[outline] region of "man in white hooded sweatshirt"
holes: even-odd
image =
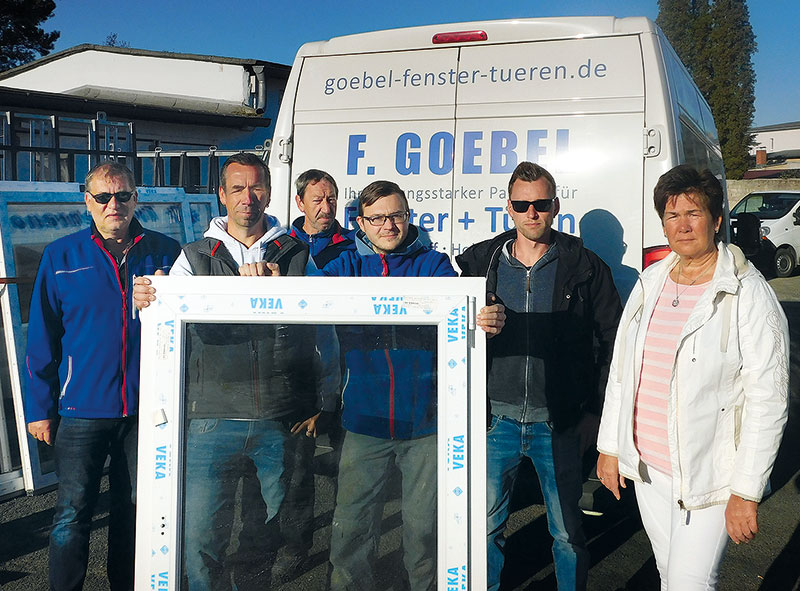
[[[232,506],[239,477],[254,471],[258,478],[246,478],[242,504],[244,529],[240,536],[234,571],[238,583],[240,574],[255,568],[258,577],[269,571],[270,553],[274,559],[279,539],[287,542],[283,558],[295,572],[305,558],[311,545],[314,494],[311,461],[320,411],[335,411],[338,398],[339,376],[337,354],[319,354],[326,336],[317,336],[315,326],[270,325],[192,324],[187,329],[185,406],[187,419],[184,545],[185,571],[191,587],[200,589],[224,587],[232,566],[225,556],[230,542]],[[264,214],[270,198],[270,179],[267,165],[255,155],[242,153],[230,157],[222,167],[219,196],[229,215],[212,219],[204,238],[184,247],[169,275],[304,275],[308,259],[308,247],[287,233],[275,217]],[[138,278],[134,298],[140,309],[156,298],[146,279]],[[259,489],[268,515],[254,515],[248,490]]]

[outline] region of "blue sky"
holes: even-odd
[[[534,0],[406,0],[399,2],[364,0],[266,2],[259,0],[243,3],[210,3],[185,0],[139,0],[135,2],[113,2],[94,0],[58,0],[55,15],[45,26],[46,30],[59,29],[61,34],[56,51],[83,43],[103,43],[109,33],[116,32],[119,38],[136,48],[260,59],[290,64],[298,48],[305,42],[366,31],[417,25],[477,20],[523,17],[577,15],[645,16],[655,19],[658,10],[656,0],[562,0],[558,2]],[[794,66],[800,51],[800,37],[795,29],[800,19],[800,2],[796,0],[750,0],[750,18],[759,44],[754,63],[757,76],[755,126],[800,120],[800,79]]]

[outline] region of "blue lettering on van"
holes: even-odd
[[[510,174],[522,159],[537,162],[550,151],[560,155],[569,151],[569,129],[556,129],[554,135],[545,129],[536,129],[525,132],[525,146],[520,145],[520,137],[512,130],[494,130],[488,136],[488,168],[491,174]],[[450,131],[437,131],[426,141],[416,132],[404,132],[398,136],[395,146],[395,172],[403,176],[430,173],[437,175],[445,175],[453,172],[456,140]],[[481,162],[487,155],[483,144],[487,139],[482,131],[465,131],[460,140],[463,157],[461,172],[465,175],[482,174],[486,164]],[[359,175],[359,162],[365,158],[367,134],[355,134],[348,137],[347,175]],[[421,170],[426,161],[428,170]],[[374,172],[374,165],[366,169]],[[552,144],[546,145],[548,139]]]
[[[347,170],[347,175],[356,175],[358,171],[358,160],[363,158],[365,154],[363,149],[360,148],[361,144],[366,143],[366,134],[355,134],[349,136],[348,147]]]
[[[547,138],[547,130],[529,130],[527,135],[528,157],[529,162],[539,163],[539,158],[546,153],[545,147],[541,146],[541,141]]]
[[[491,135],[491,146],[490,173],[497,174],[512,173],[516,167],[518,162],[515,150],[517,146],[517,135],[510,131],[493,131]]]
[[[325,96],[343,93],[368,91],[376,92],[380,89],[391,89],[393,85],[402,88],[427,88],[484,83],[503,85],[511,84],[521,89],[521,84],[532,82],[536,83],[572,79],[606,78],[608,74],[608,66],[600,61],[593,64],[592,58],[584,58],[568,64],[533,64],[529,63],[498,67],[494,65],[486,69],[457,70],[452,67],[446,70],[416,70],[410,67],[406,67],[396,74],[393,69],[384,70],[379,73],[364,70],[359,74],[333,77],[325,79],[322,89]]]
[[[464,133],[463,152],[463,157],[462,170],[463,174],[481,174],[481,166],[475,163],[475,159],[481,155],[482,149],[476,144],[483,138],[483,133],[479,131],[467,131]]]
[[[252,309],[282,310],[283,307],[281,298],[265,297],[250,297],[251,310]]]
[[[498,206],[488,206],[483,209],[489,214],[489,230],[493,233],[511,230],[514,226],[507,212],[506,207]],[[575,234],[575,219],[573,214],[566,213],[564,214],[559,213],[557,216],[557,231]],[[569,229],[564,229],[566,225]]]
[[[433,173],[439,175],[449,174],[453,169],[454,147],[454,136],[448,132],[437,132],[431,138],[429,156],[429,170]]]
[[[419,149],[421,145],[421,141],[418,135],[414,133],[408,132],[398,137],[397,143],[395,168],[398,173],[402,175],[419,174],[420,168],[420,154],[417,152],[411,152],[412,149]]]

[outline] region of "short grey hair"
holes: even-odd
[[[315,184],[321,181],[327,181],[333,188],[334,197],[338,199],[338,187],[333,177],[327,172],[317,169],[310,169],[300,174],[295,183],[297,194],[302,200],[309,184]]]
[[[133,172],[124,164],[114,161],[104,161],[91,168],[85,178],[85,190],[91,192],[89,188],[96,177],[102,177],[121,178],[125,179],[132,190],[136,191],[136,184]]]

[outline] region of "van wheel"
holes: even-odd
[[[796,266],[796,256],[794,250],[790,247],[782,247],[776,251],[774,260],[775,264],[775,272],[778,277],[789,277],[794,273]]]

